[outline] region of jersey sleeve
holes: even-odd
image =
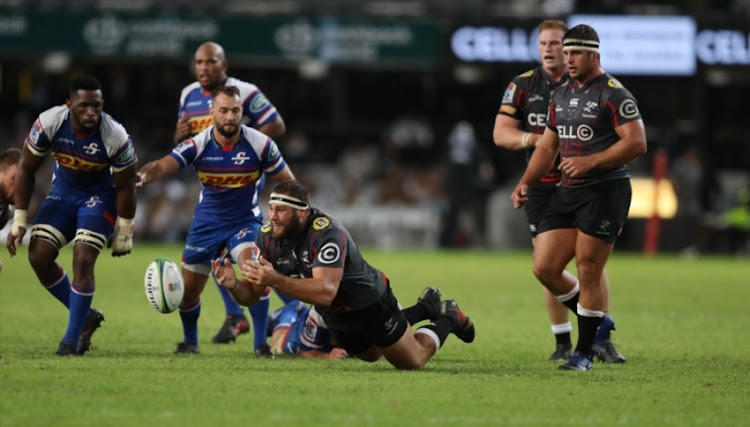
[[[312,244],[313,252],[311,259],[312,263],[311,267],[338,267],[343,268],[345,264],[346,254],[348,249],[346,235],[344,231],[331,222],[330,218],[324,216],[320,216],[313,219],[311,227],[315,231]]]
[[[266,141],[260,155],[262,168],[267,174],[272,176],[277,174],[285,168],[286,163],[275,141],[268,137],[266,137]]]
[[[278,115],[277,109],[264,94],[259,88],[255,87],[253,91],[246,97],[243,103],[243,110],[245,114],[250,120],[253,125],[258,126],[262,126],[275,120]]]
[[[514,78],[508,85],[503,95],[500,109],[498,113],[506,115],[522,122],[524,114],[523,97],[527,90],[526,80],[520,75]]]
[[[546,120],[546,127],[550,129],[556,133],[558,132],[556,125],[556,117],[555,110],[556,100],[554,96],[553,96],[548,107],[547,115]]]
[[[627,123],[641,119],[641,116],[635,98],[628,90],[623,87],[619,87],[612,92],[608,100],[609,110],[613,127],[616,128]]]
[[[137,157],[134,145],[131,138],[129,136],[126,141],[114,154],[111,158],[112,166],[112,170],[116,172],[120,171],[136,163]]]
[[[67,107],[63,106],[58,106],[50,109],[40,114],[33,124],[26,138],[26,143],[32,154],[41,157],[48,155],[53,144],[52,140],[65,118],[67,113]]]
[[[197,156],[197,145],[194,139],[188,139],[183,141],[175,147],[169,155],[177,161],[181,168],[183,168],[188,165],[192,164]]]

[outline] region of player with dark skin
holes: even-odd
[[[214,42],[205,42],[195,52],[193,64],[194,72],[197,80],[204,91],[211,92],[216,88],[226,83],[228,77],[227,72],[229,65],[222,46]],[[286,130],[285,123],[279,113],[274,121],[259,126],[257,130],[275,139],[279,138],[285,134]],[[178,143],[196,133],[191,128],[187,115],[183,113],[177,123],[173,140]]]

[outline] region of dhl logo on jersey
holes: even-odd
[[[196,134],[204,130],[213,124],[212,118],[209,114],[205,116],[198,116],[190,118],[188,122],[190,127],[191,134]]]
[[[248,173],[237,174],[219,173],[211,173],[200,171],[198,174],[200,181],[206,185],[230,188],[238,188],[247,186],[255,183],[260,178],[260,171],[256,171]]]
[[[97,163],[87,161],[74,156],[69,155],[56,152],[53,154],[58,163],[63,166],[70,169],[84,171],[96,171],[104,169],[110,166],[109,164]]]

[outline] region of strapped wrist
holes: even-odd
[[[123,218],[118,216],[116,220],[116,225],[122,230],[127,230],[128,232],[132,232],[133,228],[133,224],[134,220],[133,219],[129,219]]]
[[[15,209],[11,231],[12,235],[19,236],[19,228],[27,228],[27,209]]]
[[[529,145],[529,140],[531,136],[531,133],[527,132],[524,132],[522,137],[521,140],[521,144],[523,148],[527,148],[531,145]]]

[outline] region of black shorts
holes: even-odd
[[[611,243],[615,242],[627,218],[632,196],[631,184],[629,179],[620,179],[601,182],[588,187],[570,188],[560,186],[551,198],[548,206],[539,224],[538,233],[555,229],[570,228],[576,228],[588,235],[602,239]]]
[[[527,194],[528,199],[524,207],[530,232],[532,238],[536,238],[539,223],[548,204],[551,197],[556,192],[558,181],[553,182],[543,182],[537,183],[529,187]]]
[[[391,290],[390,286],[387,286],[383,296],[375,303],[363,309],[355,311],[323,314],[324,319],[328,327],[335,345],[343,348],[350,354],[359,354],[369,349],[373,346],[381,347],[387,347],[397,342],[404,334],[409,324],[398,306],[397,301]]]

